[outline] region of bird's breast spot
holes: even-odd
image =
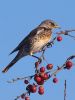
[[[41,48],[49,42],[49,40],[41,40],[39,41],[34,43],[33,48],[33,52],[35,52],[35,53],[39,51],[40,51]]]

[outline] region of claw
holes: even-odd
[[[42,58],[38,58],[39,65],[42,61]]]

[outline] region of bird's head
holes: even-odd
[[[55,24],[57,23],[52,20],[46,20],[42,22],[41,23],[39,26],[39,27],[43,27],[47,29],[60,28],[59,25]]]

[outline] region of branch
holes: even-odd
[[[64,100],[66,100],[66,81],[65,79],[64,90]]]
[[[71,37],[74,39],[75,39],[75,36],[73,36],[68,33],[73,32],[75,31],[75,29],[72,30],[66,30],[58,32],[55,34],[61,35],[61,34],[70,36]]]
[[[68,57],[66,61],[65,62],[61,67],[57,66],[58,68],[56,70],[52,71],[48,71],[45,73],[50,73],[50,77],[54,76],[59,72],[65,68],[66,62],[75,58],[75,55],[71,55],[73,56]],[[6,81],[9,83],[14,83],[14,82],[27,79],[27,80],[31,80],[35,75],[36,74],[26,77],[13,79],[10,81]],[[39,71],[38,69],[38,73],[39,75]]]
[[[17,81],[23,80],[27,79],[30,80],[35,76],[33,75],[31,76],[30,76],[19,78],[13,79],[10,81],[6,81],[9,83],[13,83]]]

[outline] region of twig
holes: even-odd
[[[70,60],[74,59],[75,57],[75,55],[71,55],[73,56],[68,57],[64,64],[60,67],[59,66],[56,70],[52,71],[45,72],[47,73],[51,73],[50,76],[50,77],[54,76],[63,69],[64,69],[67,61]],[[9,83],[13,83],[17,81],[27,79],[31,80],[35,75],[34,73],[34,75],[26,77],[13,79],[10,81],[6,81]]]
[[[75,40],[75,36],[70,35],[69,32],[71,32],[75,31],[75,30],[66,30],[58,32],[55,34],[61,35],[62,34],[67,35],[71,37]]]
[[[34,76],[34,75],[30,76],[19,78],[13,79],[10,81],[6,81],[9,83],[14,83],[14,82],[22,80],[27,79],[31,80]]]
[[[74,29],[72,30],[66,30],[55,33],[58,35],[63,35],[61,34],[67,35],[73,38],[74,40],[75,38],[75,36],[70,35],[69,32],[71,32],[75,31]],[[57,37],[57,36],[53,38],[52,41],[48,42],[43,48],[42,50],[46,50],[46,48],[48,48],[52,47],[52,46],[54,43]]]
[[[63,34],[66,35],[70,36],[71,37],[75,40],[75,36],[70,35],[69,32],[71,32],[75,31],[75,29],[71,29],[73,30],[66,30],[58,32],[56,32],[57,35],[49,42],[42,48],[41,52],[44,52],[46,51],[46,49],[52,47],[54,44],[56,39],[58,38],[56,37]],[[44,55],[44,53],[43,54],[41,57],[45,58]],[[43,59],[45,60],[47,59]],[[46,62],[47,62],[48,61],[46,61]]]
[[[75,55],[70,56],[69,59],[68,57],[66,61],[71,60],[74,58],[75,58]]]
[[[53,75],[54,76],[63,69],[64,69],[67,61],[70,60],[74,59],[75,57],[75,55],[71,55],[73,56],[68,57],[64,64],[60,67],[58,66],[59,67],[55,70],[51,72],[52,71],[45,72],[47,73],[51,73],[49,76],[50,79]],[[9,83],[13,83],[19,80],[29,79],[27,78],[32,79],[35,75],[34,73],[34,75],[26,77],[14,79],[11,81],[6,81]],[[66,100],[66,79],[65,82],[64,87],[65,85],[64,92],[64,100]],[[22,95],[18,96],[13,100],[18,100],[21,96]],[[29,94],[30,96],[30,92],[28,90],[25,94],[24,92],[25,96],[27,94],[28,95]]]
[[[64,90],[64,100],[66,100],[66,81],[65,79]]]
[[[52,71],[51,77],[55,75],[64,68],[65,68],[65,66],[66,62],[75,58],[75,55],[71,55],[73,56],[68,57],[64,64],[60,67],[58,67],[53,73]]]
[[[18,100],[21,96],[22,95],[24,95],[24,96],[28,94],[28,92],[26,92],[22,94],[19,96],[18,96],[13,100]]]
[[[71,32],[75,31],[75,29],[71,30],[66,30],[58,32],[55,34],[62,35],[60,34],[68,35],[70,31]]]
[[[64,30],[67,32],[71,32],[75,31],[75,29],[71,29],[73,30]]]

